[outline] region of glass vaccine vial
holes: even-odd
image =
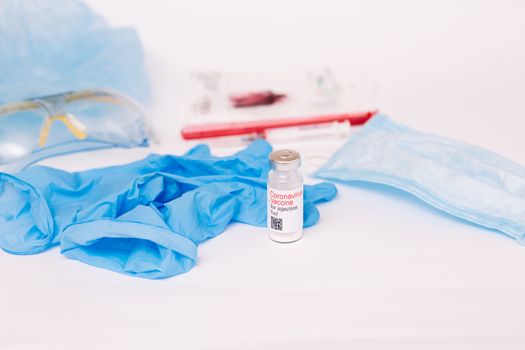
[[[268,175],[267,186],[267,224],[269,231],[269,238],[276,242],[285,243],[293,242],[299,240],[303,234],[303,180],[302,175],[299,170],[301,163],[301,159],[300,154],[296,151],[288,149],[274,150],[269,157],[271,169]]]

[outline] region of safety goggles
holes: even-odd
[[[13,172],[41,159],[56,155],[88,150],[113,147],[125,147],[146,146],[148,142],[148,132],[145,122],[144,115],[137,103],[124,95],[102,90],[84,90],[28,99],[23,101],[10,103],[0,106],[0,170]]]

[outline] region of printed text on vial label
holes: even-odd
[[[302,226],[303,206],[303,189],[301,188],[289,191],[281,191],[270,188],[268,188],[268,203],[269,207],[268,218],[268,225],[271,230],[282,232],[295,232],[301,230]]]

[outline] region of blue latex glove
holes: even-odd
[[[59,244],[63,255],[96,266],[135,276],[150,278],[162,278],[186,272],[195,265],[198,244],[221,233],[231,221],[236,221],[258,226],[266,226],[266,177],[269,170],[268,157],[272,147],[265,141],[256,141],[242,151],[227,157],[213,157],[207,146],[199,145],[183,156],[171,156],[151,155],[143,160],[125,165],[73,173],[36,165],[15,175],[0,174],[0,246],[3,250],[16,254],[28,254],[37,253]],[[327,183],[305,187],[304,227],[316,224],[320,214],[314,204],[333,199],[336,194],[336,187]]]

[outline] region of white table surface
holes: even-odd
[[[525,279],[521,274],[525,261],[525,248],[505,236],[455,220],[396,190],[375,191],[362,186],[340,186],[336,200],[320,206],[321,222],[306,231],[303,239],[295,244],[279,245],[268,240],[264,229],[233,223],[221,236],[200,246],[197,266],[187,274],[159,281],[132,278],[64,258],[56,248],[35,256],[15,256],[0,252],[0,349],[8,349],[482,349],[524,349]],[[184,79],[191,68],[250,72],[299,70],[326,65],[342,69],[367,82],[362,92],[377,107],[399,121],[418,128],[483,146],[525,164],[525,20],[525,3],[518,1],[396,1],[277,1],[157,1],[91,0],[90,4],[116,25],[135,25],[143,40],[155,98],[149,113],[161,143],[148,149],[102,151],[47,160],[48,164],[72,170],[128,162],[151,152],[181,153],[192,145],[181,141],[178,134],[183,121],[180,108],[184,103]],[[303,154],[329,154],[339,143],[296,144]],[[231,151],[213,148],[218,154]]]

